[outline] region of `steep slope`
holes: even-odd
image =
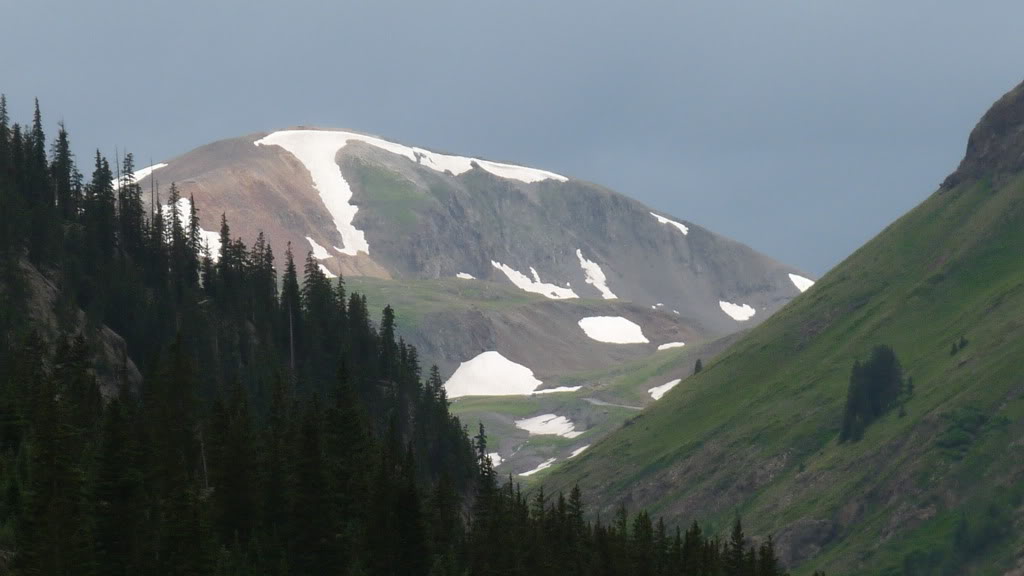
[[[333,130],[299,129],[252,135],[214,143],[138,172],[143,190],[164,190],[173,182],[182,193],[181,209],[195,202],[212,252],[217,255],[219,216],[227,215],[233,236],[251,240],[264,231],[282,265],[284,247],[290,242],[299,261],[309,252],[327,276],[342,275],[377,306],[393,303],[404,313],[398,324],[403,337],[419,349],[427,362],[439,365],[452,397],[514,392],[521,396],[558,387],[557,382],[616,370],[619,365],[639,362],[659,352],[659,347],[715,341],[760,322],[813,283],[797,271],[689,222],[663,215],[610,190],[548,171],[429,151],[358,133]],[[489,421],[522,409],[517,399],[505,398],[487,412],[456,410],[469,422]],[[526,471],[537,457],[517,443],[508,470]],[[589,377],[573,393],[586,394],[604,386]],[[521,381],[495,382],[509,372],[521,374]],[[618,404],[630,397],[616,395],[606,401]]]
[[[723,528],[737,512],[752,520],[747,531],[761,537],[774,533],[786,559],[801,574],[820,568],[836,574],[1018,574],[1024,565],[1024,253],[1024,85],[1001,98],[973,132],[963,164],[938,191],[826,275],[812,289],[752,331],[698,375],[686,379],[649,410],[547,478],[548,489],[569,487],[577,481],[606,511],[619,504],[649,508],[674,520],[700,519]],[[837,442],[852,363],[883,342],[894,348],[915,388],[903,416],[895,409],[868,427],[861,442]],[[963,336],[966,346],[950,351]]]

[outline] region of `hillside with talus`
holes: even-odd
[[[786,562],[800,575],[820,568],[836,574],[1024,574],[1024,88],[1021,84],[998,101],[972,131],[963,163],[934,194],[836,267],[807,292],[747,334],[697,374],[683,380],[654,405],[572,461],[553,467],[544,480],[547,490],[581,485],[605,515],[620,505],[648,509],[674,522],[696,520],[723,533],[736,514],[752,520],[746,526],[755,539],[773,535]]]
[[[611,190],[550,171],[437,152],[355,132],[299,128],[215,142],[133,174],[154,202],[168,197],[172,182],[182,195],[177,207],[183,216],[195,205],[212,259],[218,257],[223,241],[237,237],[251,243],[260,232],[274,249],[279,270],[285,261],[282,253],[289,243],[300,270],[304,260],[329,278],[343,277],[349,288],[364,294],[373,308],[395,305],[400,336],[417,348],[426,363],[438,365],[454,410],[468,423],[485,423],[503,473],[522,473],[575,454],[659,396],[648,391],[688,375],[699,353],[709,357],[724,348],[731,336],[762,321],[814,283],[797,270],[681,218],[664,214]],[[530,424],[558,420],[568,422],[562,432]],[[222,214],[230,229],[219,230]]]

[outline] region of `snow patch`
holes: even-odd
[[[312,250],[314,258],[322,260],[334,257],[327,249],[320,245],[314,240],[310,237],[306,236],[307,241],[310,243]]]
[[[546,394],[568,392],[575,392],[581,389],[583,386],[565,386],[535,391],[532,393],[536,395],[542,394]]]
[[[591,446],[589,444],[578,448],[572,451],[572,452],[568,458],[573,458],[577,456]]]
[[[682,347],[685,346],[685,342],[670,342],[666,343],[663,343],[656,348],[660,351],[669,349]]]
[[[586,283],[595,287],[601,294],[604,299],[617,299],[617,296],[607,287],[607,279],[601,267],[595,262],[589,260],[584,257],[580,249],[576,249],[576,254],[580,262],[580,265],[586,276]]]
[[[719,304],[722,310],[736,321],[746,321],[755,315],[756,310],[748,304],[739,305],[724,301],[720,301]]]
[[[461,272],[457,274],[456,273],[456,277],[460,279],[465,279],[470,280],[475,279],[475,277],[467,273]]]
[[[567,438],[575,438],[581,435],[583,431],[576,431],[572,421],[563,416],[558,416],[554,414],[543,414],[538,416],[515,421],[515,427],[528,431],[532,435],[555,435]]]
[[[578,298],[578,295],[569,288],[563,288],[557,285],[541,282],[539,275],[536,270],[532,267],[530,269],[533,275],[533,279],[506,265],[492,260],[492,266],[503,272],[510,281],[519,288],[527,292],[540,294],[551,299],[567,299]]]
[[[683,224],[651,212],[650,214],[656,218],[660,223],[665,224],[671,225],[678,229],[683,235],[688,235],[688,227]]]
[[[147,177],[153,172],[159,169],[166,167],[169,164],[163,163],[158,163],[153,165],[136,170],[132,173],[134,176],[134,180],[136,183],[140,182]],[[122,184],[122,181],[126,181],[130,175],[126,173],[121,175],[120,179],[114,181],[113,186],[115,191],[119,189]]]
[[[462,363],[444,385],[449,398],[456,398],[466,396],[495,396],[528,395],[544,383],[535,378],[532,370],[509,360],[496,351],[486,351],[470,360]]]
[[[504,461],[498,452],[488,453],[488,458],[489,456],[492,462],[492,466],[496,468]]]
[[[792,282],[801,293],[805,292],[809,288],[814,285],[815,282],[807,278],[794,274],[790,273],[788,276]]]
[[[648,391],[654,400],[660,400],[664,395],[666,393],[680,383],[682,379],[675,379],[663,385],[650,388]]]
[[[626,318],[614,316],[597,316],[582,318],[578,323],[588,337],[594,340],[607,343],[621,344],[642,343],[650,342],[644,335],[640,326]]]
[[[496,176],[503,178],[517,180],[527,183],[534,183],[550,179],[562,182],[566,182],[568,178],[552,172],[542,170],[478,159],[472,159],[480,168]]]
[[[333,273],[323,264],[318,264],[320,271],[324,273],[324,275],[329,279],[333,279],[338,277]]]
[[[218,261],[221,247],[220,236],[219,232],[208,231],[200,228],[199,232],[201,241],[209,250],[212,261]],[[179,220],[182,222],[182,226],[187,228],[191,212],[191,202],[189,198],[180,198],[175,205]],[[171,208],[171,204],[162,205],[162,214],[164,219],[169,222],[172,217]]]
[[[550,467],[554,464],[557,459],[555,458],[550,458],[539,465],[535,468],[529,471],[525,472],[519,474],[519,476],[530,476],[537,473]]]

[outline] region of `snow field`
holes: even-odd
[[[588,337],[599,342],[619,344],[645,343],[650,342],[644,335],[640,326],[626,318],[614,316],[596,316],[581,319],[578,323]]]
[[[573,422],[565,417],[552,414],[543,414],[538,416],[514,421],[516,427],[527,431],[532,435],[555,435],[567,438],[576,438],[584,432],[575,430]]]
[[[650,214],[655,218],[661,223],[670,225],[676,228],[684,235],[688,235],[688,227],[685,225],[675,221],[651,212]]]
[[[576,252],[580,265],[586,276],[586,283],[595,287],[601,294],[604,299],[615,299],[618,297],[607,287],[607,279],[601,267],[595,262],[589,260],[584,257],[581,250],[577,248]]]
[[[805,292],[809,288],[814,285],[815,282],[807,278],[791,273],[788,275],[791,281],[797,288],[801,293]]]
[[[755,315],[756,310],[748,304],[739,305],[725,301],[720,301],[719,304],[722,310],[736,321],[746,321]]]
[[[660,351],[675,348],[682,347],[686,344],[682,342],[670,342],[666,343],[663,343],[656,348]]]
[[[320,245],[314,240],[311,237],[307,236],[305,237],[311,246],[312,252],[315,259],[319,260],[323,260],[334,257],[327,249]]]
[[[509,360],[496,351],[488,351],[480,354],[472,359],[462,363],[444,385],[449,398],[456,398],[466,396],[494,396],[531,395],[543,382],[537,379],[529,368]]]
[[[665,384],[651,388],[648,391],[654,400],[660,400],[664,395],[666,393],[680,383],[682,379],[675,379]]]
[[[572,452],[568,458],[573,458],[577,456],[588,448],[589,448],[589,444],[578,448],[572,451]]]
[[[492,260],[492,266],[499,270],[517,287],[527,292],[539,294],[551,299],[569,299],[578,298],[578,295],[569,288],[564,288],[554,284],[546,283],[541,282],[538,273],[531,267],[533,278],[528,277],[520,272],[506,265]]]
[[[542,463],[538,466],[530,471],[524,472],[519,474],[519,476],[530,476],[537,473],[550,467],[554,464],[557,459],[555,458],[550,458]]]

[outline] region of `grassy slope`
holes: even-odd
[[[485,282],[468,281],[456,278],[399,280],[352,276],[345,279],[347,288],[365,295],[370,310],[380,310],[389,303],[394,307],[399,327],[417,325],[425,316],[442,311],[481,309],[499,310],[548,301],[542,296],[525,292],[514,287]]]
[[[558,456],[560,463],[572,449],[591,444],[611,433],[638,414],[640,410],[629,408],[645,406],[652,401],[646,390],[671,378],[658,376],[667,372],[677,372],[690,366],[701,346],[697,345],[690,349],[675,349],[659,352],[649,357],[612,370],[564,377],[557,385],[583,385],[579,392],[529,396],[469,397],[456,399],[452,404],[452,412],[473,429],[477,422],[483,422],[491,438],[501,445],[503,455],[507,458],[509,447],[513,450],[527,449],[536,459],[542,460]],[[572,439],[546,435],[528,437],[524,431],[515,429],[514,420],[548,413],[569,417],[583,434]],[[543,478],[549,471],[545,471],[523,480],[531,484]],[[599,405],[586,400],[594,399],[608,403]],[[516,470],[531,468],[519,465]]]
[[[486,426],[494,448],[507,457],[510,452],[523,449],[534,458],[563,457],[574,448],[592,443],[619,428],[639,411],[621,406],[642,407],[652,402],[648,389],[689,373],[696,359],[712,357],[737,336],[733,335],[712,343],[693,342],[685,347],[656,352],[649,356],[607,370],[562,374],[545,382],[545,387],[582,386],[580,392],[522,397],[471,397],[456,399],[451,410],[473,429],[479,421]],[[468,310],[499,311],[545,303],[547,299],[510,286],[457,279],[415,280],[384,280],[365,277],[350,277],[345,280],[349,289],[366,295],[371,310],[378,310],[389,303],[395,306],[399,330],[420,325],[425,317],[439,312]],[[547,413],[568,416],[584,434],[574,439],[551,436],[532,436],[527,440],[525,432],[514,427],[514,420]],[[581,305],[607,305],[605,301],[580,300]],[[622,406],[596,405],[587,398]],[[531,483],[542,477],[543,473],[530,478]],[[526,469],[520,464],[514,470]]]
[[[973,533],[1006,531],[966,565],[977,574],[1001,573],[1024,560],[1013,555],[1024,548],[1021,501],[1024,480],[1024,183],[1019,179],[994,188],[976,182],[938,193],[875,238],[817,284],[651,408],[635,422],[549,475],[549,489],[566,489],[576,481],[604,508],[623,502],[646,507],[680,522],[695,518],[722,529],[737,510],[749,519],[751,534],[773,533],[805,558],[797,573],[825,567],[831,573],[898,573],[912,565],[934,574],[952,547],[955,526],[963,513]],[[861,443],[836,444],[850,365],[879,342],[893,345],[917,389],[902,419],[893,412],[870,427]],[[950,345],[962,334],[971,341],[966,349],[951,357]]]

